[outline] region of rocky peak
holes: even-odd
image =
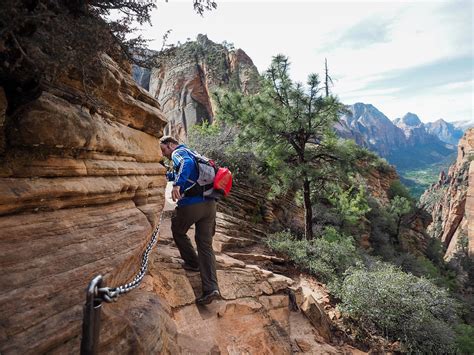
[[[381,112],[371,104],[357,103],[346,107],[348,111],[340,117],[340,121],[335,125],[335,129],[341,137],[354,139],[359,144],[376,152],[400,169],[418,167],[434,163],[453,153],[453,147],[441,141],[434,135],[427,132],[423,124],[415,114],[409,113],[402,118],[396,119],[392,122]]]
[[[397,127],[401,129],[406,138],[407,145],[412,147],[422,145],[442,145],[437,136],[432,134],[428,132],[424,125],[416,114],[415,114],[409,112],[401,118],[395,119],[393,122]]]
[[[464,132],[463,129],[455,127],[454,124],[447,122],[442,119],[432,122],[426,123],[425,126],[427,132],[436,136],[442,141],[450,144],[457,145]]]
[[[464,132],[465,131],[469,128],[470,128],[474,127],[474,121],[472,120],[464,120],[460,121],[453,121],[452,123],[455,128],[460,129]]]
[[[418,116],[415,114],[409,112],[403,116],[400,120],[400,124],[402,124],[406,126],[417,127],[421,125],[422,125],[422,123]]]
[[[427,133],[422,123],[417,115],[411,113],[407,113],[406,115],[393,121],[396,126],[402,130],[406,138],[409,145],[414,145],[417,143],[426,143],[429,138],[427,137]]]
[[[360,102],[351,106],[350,109],[352,112],[352,118],[348,118],[349,124],[355,121],[367,123],[378,124],[389,124],[390,120],[381,112],[375,107],[371,104],[365,104]]]
[[[258,71],[249,56],[241,49],[234,50],[230,44],[218,44],[212,41],[205,35],[198,35],[196,41],[189,41],[183,44],[160,53],[157,66],[151,72],[149,86],[149,91],[159,102],[163,112],[167,116],[169,124],[166,129],[166,134],[171,134],[186,142],[187,133],[190,127],[205,121],[212,122],[214,117],[215,107],[212,96],[214,91],[220,88],[239,90],[243,92],[253,92],[258,84]]]
[[[347,106],[348,112],[341,116],[342,127],[346,124],[353,133],[354,136],[361,135],[362,139],[367,145],[371,149],[378,152],[381,156],[386,157],[390,155],[390,151],[404,145],[405,139],[402,131],[397,127],[381,112],[371,104],[357,103],[353,105]]]

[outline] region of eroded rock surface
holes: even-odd
[[[56,352],[61,353],[77,353],[81,331],[82,307],[85,300],[85,287],[95,275],[102,274],[107,284],[111,286],[126,282],[136,272],[140,257],[153,229],[158,225],[158,216],[164,204],[164,170],[158,162],[161,157],[159,141],[166,122],[155,100],[134,83],[127,69],[120,67],[104,54],[101,59],[102,71],[98,71],[100,85],[94,86],[89,94],[101,103],[100,109],[93,110],[72,99],[84,91],[81,79],[66,75],[56,85],[42,91],[39,96],[5,116],[7,101],[0,90],[0,217],[0,263],[2,270],[0,281],[0,350],[3,354]],[[168,317],[158,296],[147,299],[138,297],[130,306],[131,316],[126,324],[119,320],[112,322],[117,325],[104,330],[103,340],[109,348],[119,351],[126,346],[129,350],[132,343],[127,341],[134,312],[145,309],[148,317],[163,319]],[[155,325],[155,332],[161,334],[161,340],[153,345],[155,349],[174,333],[164,325]],[[117,316],[106,313],[105,322],[111,321]],[[150,343],[143,348],[150,350]]]
[[[192,42],[188,42],[179,47],[171,49],[162,54],[157,67],[151,71],[149,86],[149,91],[158,101],[169,122],[165,132],[174,136],[182,141],[186,141],[188,131],[193,125],[204,122],[213,122],[215,107],[212,96],[213,91],[220,88],[239,90],[243,92],[250,92],[256,89],[258,71],[252,61],[242,49],[234,50],[213,42],[204,35],[198,35],[197,40]]]
[[[449,259],[459,247],[460,238],[468,238],[469,255],[474,255],[474,228],[472,222],[474,215],[474,194],[473,190],[474,180],[474,166],[472,160],[474,152],[474,129],[471,128],[466,131],[463,137],[459,142],[457,160],[450,168],[447,175],[441,174],[439,181],[428,189],[423,195],[420,200],[421,205],[432,215],[433,222],[429,227],[428,232],[435,238],[440,239],[446,248],[445,258]]]

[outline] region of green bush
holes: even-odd
[[[382,173],[386,173],[386,174],[390,173],[394,171],[394,168],[390,165],[386,159],[377,157],[377,159],[374,159],[374,160],[371,165],[380,172]]]
[[[455,327],[456,335],[456,345],[457,349],[460,354],[474,354],[474,327],[470,325],[465,324],[461,324]]]
[[[426,253],[425,253],[428,259],[434,263],[435,265],[440,266],[444,265],[444,259],[443,259],[445,251],[442,243],[440,239],[436,238],[430,238],[427,246]]]
[[[366,198],[365,189],[361,186],[357,189],[352,186],[345,190],[339,186],[335,186],[333,194],[329,198],[329,200],[343,218],[344,225],[348,227],[353,226],[359,223],[366,213],[370,211]]]
[[[266,242],[274,250],[285,254],[295,263],[321,279],[322,282],[337,284],[343,276],[347,269],[358,264],[361,259],[357,252],[353,238],[340,234],[332,227],[327,227],[324,233],[321,237],[310,240],[301,240],[292,235],[288,232],[282,232],[270,235]]]
[[[457,320],[456,305],[445,290],[437,287],[429,281],[404,272],[388,264],[378,263],[369,270],[360,269],[354,270],[345,278],[341,288],[340,296],[342,301],[340,307],[341,311],[362,323],[369,328],[375,328],[389,338],[400,340],[407,352],[440,353],[453,353],[455,348],[455,339],[452,326]]]
[[[370,197],[368,199],[368,205],[371,209],[367,214],[367,218],[370,222],[371,227],[370,242],[375,254],[380,256],[385,260],[393,260],[396,256],[395,250],[391,241],[394,239],[397,232],[397,224],[393,215],[389,210],[390,206],[382,206],[378,201]]]
[[[396,197],[397,196],[403,197],[410,201],[413,201],[413,198],[410,193],[406,186],[402,184],[400,180],[393,180],[389,188],[389,198],[392,199]]]

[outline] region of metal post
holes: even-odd
[[[100,329],[100,320],[102,299],[98,295],[98,290],[101,286],[102,282],[102,275],[98,275],[91,281],[87,289],[86,302],[83,309],[83,325],[82,329],[81,352],[80,350],[81,355],[96,355],[98,352]]]

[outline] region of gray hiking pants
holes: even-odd
[[[202,291],[205,293],[218,289],[214,251],[212,247],[212,240],[215,233],[216,215],[216,200],[210,200],[205,202],[176,207],[171,220],[171,227],[173,238],[177,246],[181,256],[185,263],[193,267],[199,266],[202,283]],[[186,233],[193,224],[195,224],[195,240],[197,247],[197,254],[189,238]]]

